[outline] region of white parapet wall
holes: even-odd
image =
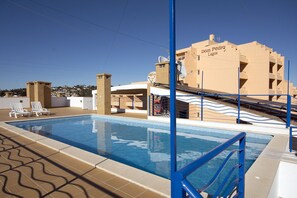
[[[84,109],[92,110],[93,108],[92,103],[93,105],[93,101],[92,97],[52,97],[52,107],[78,107]]]
[[[83,109],[85,109],[92,110],[93,108],[93,102],[92,97],[67,97],[67,100],[71,101],[70,102],[70,107],[79,107]]]
[[[10,109],[10,104],[15,103],[22,103],[24,109],[25,108],[30,108],[30,101],[28,97],[0,97],[0,109]]]
[[[70,105],[70,101],[66,98],[68,97],[52,97],[51,100],[51,106],[54,107],[69,107]]]
[[[280,164],[279,168],[279,172],[278,179],[279,179],[278,184],[278,197],[291,198],[295,198],[297,195],[297,191],[296,187],[297,181],[297,166],[296,162],[292,163],[283,161]]]

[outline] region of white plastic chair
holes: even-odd
[[[30,116],[31,116],[31,111],[30,113],[27,109],[23,109],[23,107],[21,103],[14,103],[10,104],[11,106],[11,112],[10,110],[9,115],[10,117],[14,116],[16,119],[18,115],[25,116],[23,115]]]
[[[36,102],[31,102],[32,109],[32,113],[35,113],[36,115],[37,116],[45,114],[49,115],[50,113],[51,112],[47,109],[42,107],[41,103],[38,101]]]

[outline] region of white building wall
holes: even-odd
[[[27,97],[0,97],[0,109],[10,109],[10,104],[15,103],[22,103],[24,109],[25,108],[30,108],[30,99]]]

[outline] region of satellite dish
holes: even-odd
[[[159,56],[158,59],[158,63],[169,62],[169,59],[165,57],[161,56]]]
[[[183,62],[179,61],[177,63],[177,70],[180,78],[183,79],[187,76],[186,67],[185,69],[185,64]]]
[[[148,82],[153,83],[151,84],[155,83],[156,77],[156,73],[157,72],[153,71],[149,73],[147,77]]]

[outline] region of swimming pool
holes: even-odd
[[[81,116],[62,118],[29,121],[11,122],[9,124],[65,143],[106,157],[117,161],[143,170],[169,179],[170,169],[170,155],[169,128],[168,124],[154,122],[143,120],[98,116],[91,116]],[[177,151],[178,169],[192,162],[218,145],[235,136],[238,132],[227,131],[215,129],[200,128],[188,126],[177,126]],[[249,168],[272,138],[271,136],[261,135],[247,134],[246,161],[246,171]],[[205,185],[210,177],[214,174],[218,166],[225,158],[228,153],[226,151],[193,173],[188,179],[195,184],[197,188]],[[237,156],[234,156],[228,165],[230,166],[237,161]],[[211,194],[218,184],[214,184],[212,188],[206,191]],[[229,150],[236,148],[235,146]]]

